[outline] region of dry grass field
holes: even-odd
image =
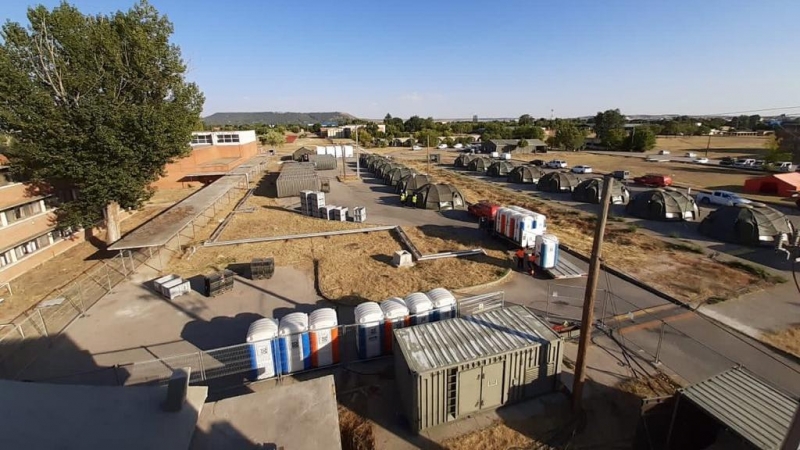
[[[708,136],[681,136],[677,137],[658,137],[655,150],[670,150],[673,155],[683,156],[683,153],[691,151],[700,154],[705,152],[707,145],[709,149],[709,158],[720,158],[725,156],[736,157],[752,157],[757,159],[765,153],[764,145],[769,138],[765,136],[748,136],[744,137],[724,136],[712,136],[709,142]]]
[[[689,303],[702,303],[712,298],[716,300],[730,298],[773,284],[776,280],[766,277],[745,268],[733,267],[693,252],[691,248],[671,245],[653,236],[639,232],[633,227],[612,220],[607,228],[604,246],[604,259],[607,265],[621,270],[652,286]],[[577,251],[587,255],[590,251],[594,226],[596,218],[592,215],[543,201],[527,195],[436,166],[432,171],[438,182],[450,183],[458,187],[468,202],[487,200],[503,204],[514,204],[545,214],[548,218],[548,229],[559,237],[561,241]],[[407,164],[421,170],[425,163],[408,160]]]
[[[775,347],[783,350],[800,358],[800,324],[795,324],[795,325],[783,331],[767,333],[762,336],[762,339]]]

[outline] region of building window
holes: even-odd
[[[212,139],[212,135],[210,134],[198,134],[196,135],[192,135],[191,144],[204,144],[209,145],[213,144]]]
[[[238,134],[218,134],[217,137],[217,142],[220,143],[239,143],[240,139]]]
[[[23,205],[4,211],[8,224],[11,224],[16,222],[27,218],[42,212],[41,206],[38,200],[37,201]]]
[[[71,237],[74,233],[71,227],[66,227],[68,228],[54,230],[49,233],[52,238],[54,243]]]
[[[1,254],[0,255],[0,267],[3,267],[12,263],[13,262],[11,254],[11,251],[8,251]]]

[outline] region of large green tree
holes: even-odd
[[[571,151],[579,149],[583,147],[585,143],[585,131],[572,122],[562,121],[555,124],[556,133],[552,142],[555,146],[563,148]]]
[[[621,114],[619,108],[602,112],[598,112],[594,119],[594,128],[598,138],[600,138],[603,144],[612,149],[619,148],[624,138],[624,131],[625,117]]]
[[[85,15],[73,6],[63,3],[51,10],[41,6],[28,9],[28,27],[8,21],[0,33],[0,131],[15,137],[9,156],[15,170],[35,182],[54,188],[75,188],[78,192],[77,198],[64,203],[59,210],[59,225],[64,226],[89,227],[100,221],[106,213],[109,242],[119,237],[117,216],[120,208],[136,208],[152,195],[149,185],[163,175],[165,164],[188,153],[191,132],[197,123],[205,99],[196,85],[185,81],[186,68],[178,47],[170,43],[173,25],[143,0],[127,11],[106,15]]]
[[[622,145],[623,149],[634,152],[642,152],[650,150],[654,148],[656,144],[656,135],[648,126],[635,127],[630,135],[626,136]]]

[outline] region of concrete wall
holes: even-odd
[[[241,144],[215,145],[194,147],[189,155],[165,166],[166,175],[152,185],[157,188],[172,188],[183,187],[187,184],[202,182],[196,179],[187,179],[186,176],[190,174],[227,172],[256,155],[258,151],[258,146],[255,140],[249,143]]]

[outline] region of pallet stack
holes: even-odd
[[[251,268],[251,279],[255,280],[260,279],[268,279],[272,278],[275,269],[274,262],[274,258],[256,258],[251,261],[250,270]]]
[[[352,214],[353,222],[357,223],[361,223],[366,221],[366,208],[364,207],[354,207],[353,210]]]
[[[331,219],[329,220],[338,221],[347,221],[347,217],[348,209],[347,207],[335,207],[331,212]]]
[[[205,281],[206,295],[209,297],[214,297],[228,291],[232,290],[234,286],[234,272],[227,270],[222,271],[205,277]]]
[[[317,217],[318,217],[324,220],[331,220],[332,218],[332,212],[336,207],[332,205],[326,205],[328,206],[323,206],[318,209],[318,213]]]
[[[305,190],[300,192],[301,206],[301,212],[305,215],[313,217],[317,217],[319,213],[319,208],[325,206],[325,194],[320,191],[311,191]]]

